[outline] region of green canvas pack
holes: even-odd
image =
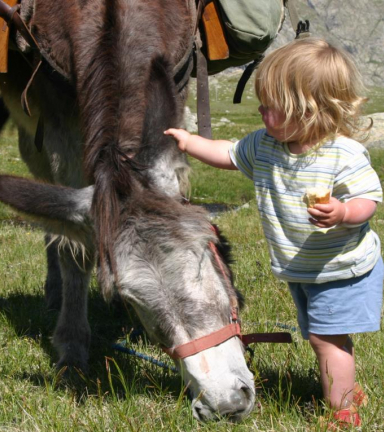
[[[190,0],[196,1],[197,9],[197,24],[195,30],[195,45],[193,58],[192,75],[197,78],[197,106],[198,134],[206,138],[212,138],[209,98],[209,84],[208,75],[215,74],[231,67],[247,65],[238,82],[232,103],[240,103],[245,86],[252,73],[262,59],[265,52],[276,37],[281,28],[287,7],[292,26],[296,34],[296,38],[309,37],[309,21],[299,19],[294,0]]]
[[[282,23],[284,16],[284,4],[283,0],[214,0],[222,26],[225,38],[229,48],[229,58],[221,60],[209,60],[204,42],[204,34],[202,35],[203,45],[202,50],[207,58],[208,74],[215,74],[224,70],[230,67],[244,65],[260,58],[270,45],[277,35]]]

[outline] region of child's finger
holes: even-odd
[[[174,135],[174,134],[176,130],[176,129],[171,128],[165,131],[164,132],[165,135]]]
[[[312,208],[314,209],[320,211],[318,212],[327,213],[331,213],[333,211],[334,207],[332,204],[314,204],[316,205]]]
[[[315,208],[310,208],[307,210],[310,215],[315,219],[319,218],[323,216],[324,218],[324,212],[321,211]]]

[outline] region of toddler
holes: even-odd
[[[346,426],[359,426],[361,422],[357,409],[364,394],[355,384],[355,363],[351,333],[379,331],[383,285],[383,266],[378,235],[372,231],[368,222],[375,212],[377,203],[382,201],[382,192],[379,178],[371,166],[368,151],[354,139],[369,129],[361,126],[359,118],[360,108],[366,99],[360,96],[362,87],[359,73],[348,54],[321,39],[306,38],[294,41],[266,56],[256,72],[255,90],[261,104],[259,108],[265,128],[254,132],[234,144],[225,140],[209,140],[180,129],[169,129],[164,133],[175,138],[181,151],[214,167],[232,170],[238,169],[254,182],[258,207],[269,250],[273,275],[287,282],[297,309],[298,320],[303,337],[308,340],[318,359],[322,387],[325,399],[334,411],[334,420],[328,425],[329,429]],[[329,202],[308,209],[303,198],[307,188],[328,188],[331,196]]]

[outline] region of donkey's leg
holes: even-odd
[[[49,310],[60,310],[62,302],[62,280],[60,266],[59,262],[58,245],[58,240],[52,240],[52,238],[48,233],[45,236],[46,249],[47,263],[47,275],[44,287],[46,304]]]
[[[94,263],[94,256],[93,251],[86,251],[86,255],[78,251],[73,250],[70,244],[66,244],[59,250],[59,256],[63,287],[62,306],[59,318],[54,335],[53,342],[59,353],[59,360],[56,367],[60,369],[65,366],[80,368],[84,372],[87,372],[88,352],[91,334],[87,316],[87,297],[89,284],[92,270]]]
[[[35,145],[33,136],[23,127],[18,127],[19,141],[19,150],[22,158],[35,178],[51,183],[54,182],[51,165],[44,145],[40,152]],[[60,310],[61,304],[62,281],[57,248],[58,241],[51,241],[51,236],[47,233],[45,237],[47,261],[47,275],[44,287],[45,293],[45,297],[48,309]]]

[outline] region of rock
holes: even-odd
[[[198,129],[197,122],[197,115],[191,112],[190,108],[189,107],[185,107],[184,114],[184,124],[183,126],[188,132],[193,133],[197,133]]]
[[[375,148],[384,148],[384,113],[376,113],[364,117],[368,123],[370,117],[373,121],[373,125],[369,135],[369,139],[363,143],[368,149]]]
[[[343,48],[351,54],[358,66],[363,77],[365,85],[384,87],[384,38],[383,1],[354,0],[353,2],[342,0],[296,0],[297,9],[300,19],[309,19],[311,36],[322,37],[334,44]],[[295,35],[287,12],[286,18],[281,31],[273,43],[271,49],[281,46],[294,39]]]

